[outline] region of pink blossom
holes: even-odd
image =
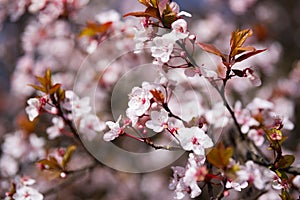
[[[189,33],[187,30],[187,22],[183,19],[179,19],[175,21],[171,24],[172,29],[173,29],[171,33],[174,33],[176,38],[179,39],[184,39],[188,37]]]
[[[46,4],[47,0],[31,0],[31,3],[29,7],[28,8],[29,11],[33,13],[34,13],[42,9]]]
[[[92,114],[89,114],[85,116],[80,120],[79,130],[80,129],[81,134],[89,140],[92,141],[90,140],[94,139],[97,133],[104,130],[106,126],[104,122],[100,121],[98,117],[97,116]]]
[[[63,119],[60,117],[53,117],[52,120],[53,126],[47,128],[46,133],[47,131],[49,139],[53,139],[61,135],[61,132],[64,127],[65,124],[64,123]]]
[[[247,186],[248,188],[248,182],[246,181],[244,181],[240,183],[236,181],[232,180],[228,179],[230,180],[227,180],[225,187],[228,188],[232,188],[236,191],[241,191],[241,190],[246,188]]]
[[[87,114],[91,111],[90,102],[90,98],[88,97],[84,97],[80,99],[73,91],[66,91],[66,98],[69,99],[69,103],[67,103],[63,106],[67,109],[71,111],[75,118],[76,119],[80,118],[81,117],[86,114]]]
[[[226,108],[222,102],[219,102],[215,104],[212,109],[205,113],[206,120],[211,124],[213,124],[216,128],[220,128],[226,126],[229,121],[228,114],[228,112]]]
[[[35,189],[31,187],[27,186],[23,186],[19,188],[17,188],[16,192],[13,196],[14,199],[17,200],[43,200],[44,198],[42,194],[40,193]]]
[[[123,133],[124,129],[125,128],[121,127],[120,126],[121,114],[116,122],[109,121],[105,124],[109,127],[110,131],[106,132],[103,137],[104,140],[107,141],[111,141],[118,137],[119,136]]]
[[[39,115],[41,108],[42,105],[39,99],[35,98],[31,98],[27,100],[27,102],[28,106],[25,109],[26,112],[28,116],[30,121],[32,121]]]
[[[234,111],[235,113],[235,117],[236,117],[238,122],[241,126],[241,130],[243,133],[247,133],[249,130],[251,126],[258,126],[259,124],[259,122],[252,117],[250,111],[246,109],[243,109],[241,108],[242,106],[240,101],[237,101],[235,105]]]
[[[134,126],[137,120],[137,116],[141,116],[149,109],[150,105],[150,99],[152,98],[152,94],[147,90],[144,88],[134,87],[129,95],[128,109],[126,111],[127,116],[131,119],[133,126]]]
[[[246,181],[251,184],[252,182],[256,188],[260,190],[264,189],[266,185],[270,180],[269,178],[265,176],[264,171],[256,164],[252,161],[247,161],[244,166],[240,166],[240,170],[237,173],[239,182],[240,181]]]
[[[19,165],[16,159],[11,156],[7,154],[5,154],[1,156],[0,161],[0,171],[2,176],[6,177],[10,177],[15,176],[19,169]]]
[[[250,132],[249,130],[248,135],[249,139],[254,140],[252,141],[256,144],[254,145],[260,146],[262,145],[265,139],[264,137],[264,133],[262,129],[250,129]]]
[[[153,57],[157,59],[159,61],[163,63],[165,63],[169,61],[172,51],[173,53],[173,48],[175,43],[177,39],[175,35],[173,33],[164,34],[164,35],[160,37],[159,36],[154,38],[153,41],[153,45],[151,48],[151,52]]]
[[[206,134],[205,134],[203,130],[197,127],[192,127],[190,128],[181,128],[177,130],[178,134],[177,136],[180,141],[180,143],[184,150],[190,151],[192,150],[195,154],[200,155],[204,155],[205,153],[205,148],[209,148],[213,146],[213,143],[210,137]]]
[[[154,111],[150,112],[150,116],[151,120],[148,120],[145,125],[147,126],[145,127],[152,129],[153,131],[158,133],[164,130],[164,129],[167,125],[168,119],[168,112],[162,109],[159,111]]]

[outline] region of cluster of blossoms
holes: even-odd
[[[182,199],[188,196],[194,198],[205,194],[206,188],[210,199],[232,198],[236,195],[260,191],[255,198],[288,200],[297,195],[300,189],[300,170],[294,167],[295,156],[286,151],[283,144],[287,138],[286,133],[295,127],[291,120],[295,112],[290,98],[298,91],[299,77],[299,63],[288,79],[266,89],[258,89],[257,97],[249,99],[238,99],[230,93],[245,96],[254,87],[262,84],[258,74],[265,75],[274,71],[274,66],[279,57],[276,53],[281,48],[274,44],[267,50],[245,45],[247,40],[253,33],[251,29],[238,30],[231,33],[230,48],[226,54],[222,46],[228,46],[227,37],[232,28],[221,28],[225,21],[212,13],[207,19],[200,20],[201,29],[194,29],[184,18],[193,16],[189,13],[181,11],[177,3],[167,0],[137,0],[146,7],[145,11],[125,13],[126,20],[122,21],[120,15],[115,11],[96,14],[92,20],[87,20],[85,25],[79,20],[82,9],[88,4],[88,0],[25,0],[15,1],[1,0],[0,5],[0,22],[8,16],[14,21],[29,13],[29,19],[21,36],[21,44],[24,54],[19,58],[12,76],[11,89],[18,100],[27,100],[25,111],[29,120],[24,119],[23,112],[18,122],[19,130],[6,134],[3,138],[0,157],[0,183],[7,192],[4,199],[42,199],[45,197],[32,186],[36,180],[16,175],[32,172],[24,170],[29,164],[35,164],[43,174],[67,181],[70,176],[93,170],[99,164],[94,157],[87,159],[90,154],[85,144],[100,139],[109,142],[116,140],[122,144],[122,138],[127,137],[155,149],[162,149],[166,151],[183,151],[188,153],[187,162],[172,167],[173,177],[169,185],[175,199]],[[149,61],[149,54],[157,76],[154,81],[144,81],[130,89],[126,108],[116,121],[110,121],[112,110],[109,106],[114,87],[122,75],[135,66]],[[238,3],[229,0],[229,6],[233,12],[239,15],[255,4],[256,0],[248,0]],[[248,59],[263,52],[274,59]],[[211,41],[215,38],[219,38],[220,49],[211,44],[203,43]],[[87,91],[93,91],[97,103],[93,106]],[[120,53],[135,52],[123,58]],[[133,20],[129,16],[140,17],[141,20]],[[74,150],[82,150],[84,154],[76,154]],[[71,90],[75,80],[78,88]],[[214,54],[214,58],[203,52]],[[83,72],[76,77],[77,70]],[[89,61],[83,62],[88,55]],[[25,89],[24,84],[30,84]],[[259,68],[248,67],[253,65]]]
[[[29,177],[22,177],[20,178],[16,178],[15,182],[13,184],[13,188],[11,192],[7,192],[6,195],[5,200],[9,200],[11,199],[18,200],[33,199],[37,200],[41,200],[44,198],[43,196],[40,192],[31,186],[37,182],[33,179]]]

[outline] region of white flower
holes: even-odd
[[[252,161],[247,161],[245,164],[245,166],[240,166],[240,170],[236,172],[239,182],[247,181],[249,183],[253,183],[256,188],[260,190],[264,189],[266,185],[266,183],[270,181],[269,178],[264,176],[263,173],[257,164],[256,164]]]
[[[234,108],[235,115],[237,119],[237,122],[241,125],[241,129],[242,133],[247,133],[249,130],[251,126],[258,126],[259,124],[259,122],[252,117],[250,111],[246,109],[241,109],[242,105],[240,101],[237,101]]]
[[[40,137],[33,133],[31,133],[29,137],[30,148],[26,154],[26,155],[30,161],[36,161],[34,160],[39,159],[45,156],[45,150],[44,148],[45,142],[44,138]]]
[[[18,162],[11,156],[7,154],[4,154],[0,159],[0,171],[2,176],[6,177],[10,177],[16,175],[17,171],[18,173],[19,166]]]
[[[126,113],[127,117],[131,120],[133,126],[135,125],[137,121],[139,116],[142,116],[149,108],[151,104],[150,101],[151,97],[152,99],[152,94],[150,93],[148,89],[138,87],[134,87],[129,95],[128,110],[127,108]],[[145,85],[145,83],[142,84]]]
[[[187,22],[183,19],[179,19],[175,21],[171,24],[173,34],[175,34],[175,37],[178,39],[186,39],[184,38],[188,37],[189,33],[187,30]]]
[[[294,177],[292,181],[293,185],[297,187],[298,188],[300,188],[300,175],[298,175]]]
[[[169,185],[169,189],[171,190],[175,190],[181,178],[184,176],[185,172],[185,168],[180,166],[174,166],[176,167],[171,167],[171,168],[173,171],[173,178],[170,183]]]
[[[41,106],[40,100],[37,98],[31,98],[27,100],[27,102],[28,106],[25,109],[26,112],[28,116],[30,121],[33,121],[39,114]]]
[[[178,136],[177,136],[180,141],[181,145],[183,148],[183,149],[188,151],[192,150],[195,154],[200,155],[204,155],[205,153],[205,148],[209,148],[213,146],[213,143],[210,137],[204,133],[204,131],[197,127],[193,127],[189,128],[181,128],[176,132],[178,132]]]
[[[200,195],[201,193],[202,192],[197,183],[197,181],[200,181],[199,178],[200,177],[204,179],[207,172],[206,168],[204,167],[200,167],[192,165],[187,169],[184,177],[183,178],[183,182],[191,189],[191,193],[190,194],[191,198],[194,198]]]
[[[225,187],[228,188],[232,188],[237,191],[241,191],[241,190],[246,188],[248,186],[248,182],[247,181],[243,181],[240,183],[236,181],[232,180],[227,180]]]
[[[136,43],[135,48],[134,54],[135,53],[140,53],[142,49],[143,49],[146,44],[147,41],[149,41],[153,32],[153,30],[151,26],[147,27],[142,26],[142,27],[138,29],[136,28],[132,29],[134,30],[134,38],[133,38]]]
[[[109,121],[105,124],[109,127],[110,131],[106,132],[103,137],[104,140],[107,141],[111,141],[118,137],[123,131],[123,128],[120,128],[120,124],[119,123],[121,119],[121,114],[116,122]]]
[[[47,132],[49,139],[53,139],[59,136],[60,136],[61,132],[61,131],[64,127],[64,122],[62,118],[60,117],[53,117],[52,120],[53,126],[47,128],[46,132]]]
[[[31,0],[31,3],[29,7],[28,6],[28,10],[32,13],[35,13],[40,10],[45,6],[46,2],[46,0]]]
[[[102,121],[101,123],[99,119],[97,116],[90,114],[83,117],[80,122],[79,128],[81,133],[89,140],[90,140],[94,139],[97,133],[98,132],[104,130],[106,126]]]
[[[252,102],[247,105],[247,110],[248,108],[251,112],[256,111],[262,109],[266,110],[270,110],[274,108],[274,104],[272,102],[256,97]]]
[[[176,34],[170,33],[164,35],[160,37],[155,37],[153,40],[153,45],[151,48],[151,52],[153,57],[164,63],[168,62],[170,58],[170,56],[173,51],[174,43],[175,43],[177,39],[175,35]]]
[[[153,130],[153,131],[158,133],[162,131],[163,131],[167,124],[168,120],[168,112],[162,109],[163,110],[157,111],[153,111],[150,113],[151,119],[152,120],[147,121],[145,125],[149,128]]]
[[[79,117],[90,112],[91,110],[90,103],[90,99],[89,97],[85,97],[81,99],[78,99],[72,102],[72,107],[75,117]]]
[[[13,196],[13,199],[16,200],[43,200],[43,198],[44,198],[42,194],[37,191],[36,189],[35,189],[27,186],[23,186],[19,188],[17,188],[16,192]]]
[[[5,137],[4,142],[2,145],[2,151],[7,154],[10,155],[15,158],[21,158],[24,154],[26,151],[28,147],[28,143],[27,145],[24,135],[25,134],[21,131],[17,131],[14,133],[9,133],[4,136]],[[17,147],[18,148],[13,148],[13,147]]]
[[[91,111],[90,102],[90,98],[88,97],[84,97],[80,99],[73,91],[66,91],[66,97],[69,101],[69,103],[66,103],[64,106],[66,109],[71,110],[75,118],[76,119],[77,119],[82,116],[89,113]]]
[[[136,111],[134,109],[128,108],[127,107],[126,114],[126,115],[130,120],[132,124],[132,126],[135,126],[138,120],[139,116],[136,115]]]

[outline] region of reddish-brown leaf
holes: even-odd
[[[233,153],[233,148],[231,147],[224,148],[226,147],[222,144],[224,143],[218,143],[217,146],[216,146],[208,153],[207,158],[207,159],[211,164],[220,169],[224,169],[228,166],[229,162],[229,159],[232,157]]]
[[[47,166],[47,168],[45,169],[57,171],[61,171],[62,170],[61,166],[60,166],[55,158],[51,156],[51,157],[48,158],[50,159],[43,159],[37,162],[45,166]]]
[[[244,29],[246,30],[236,31],[232,32],[232,35],[230,41],[230,45],[231,49],[230,53],[230,57],[234,57],[238,53],[239,49],[239,47],[240,49],[248,37],[250,37],[253,33],[251,29]]]
[[[50,88],[50,91],[49,89],[48,94],[52,95],[53,94],[61,87],[61,84],[57,84],[59,83],[56,84]]]
[[[158,6],[158,1],[156,0],[138,0],[138,1],[147,7],[152,7],[157,8]]]
[[[246,59],[262,52],[266,51],[266,49],[261,49],[263,50],[255,50],[244,54],[235,59],[235,62],[240,62]]]
[[[162,92],[158,90],[150,90],[151,93],[157,102],[164,103],[164,96]]]
[[[86,27],[82,29],[80,33],[79,32],[79,37],[88,36],[94,36],[100,33],[105,33],[110,28],[113,23],[114,22],[108,22],[101,24],[99,24],[95,22],[88,21],[86,24]]]
[[[224,61],[226,61],[226,56],[217,48],[213,45],[211,44],[207,44],[199,42],[197,42],[197,43],[201,49],[210,53],[212,53],[220,57],[222,57],[220,58]]]

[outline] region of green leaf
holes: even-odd
[[[295,160],[295,157],[292,155],[286,155],[282,156],[276,164],[277,169],[282,169],[287,168],[291,166]]]
[[[282,189],[281,194],[278,196],[280,196],[282,200],[294,200],[294,198],[292,198],[288,191],[284,189]]]
[[[74,145],[72,145],[68,147],[65,154],[64,155],[62,162],[62,167],[65,168],[69,161],[73,153],[76,149],[76,146]]]
[[[283,171],[278,169],[279,170],[275,170],[276,173],[279,178],[283,180],[288,180],[288,178],[287,174]]]
[[[165,9],[163,10],[161,18],[162,18],[162,22],[165,27],[169,27],[170,28],[172,23],[177,20],[178,16],[177,18],[177,13],[174,13],[172,9],[169,4],[167,4]]]
[[[217,143],[219,144],[215,147],[208,153],[207,158],[207,159],[211,164],[220,169],[224,169],[228,166],[229,162],[229,159],[232,157],[234,149],[231,147],[224,148],[226,147],[222,144],[224,143]]]

